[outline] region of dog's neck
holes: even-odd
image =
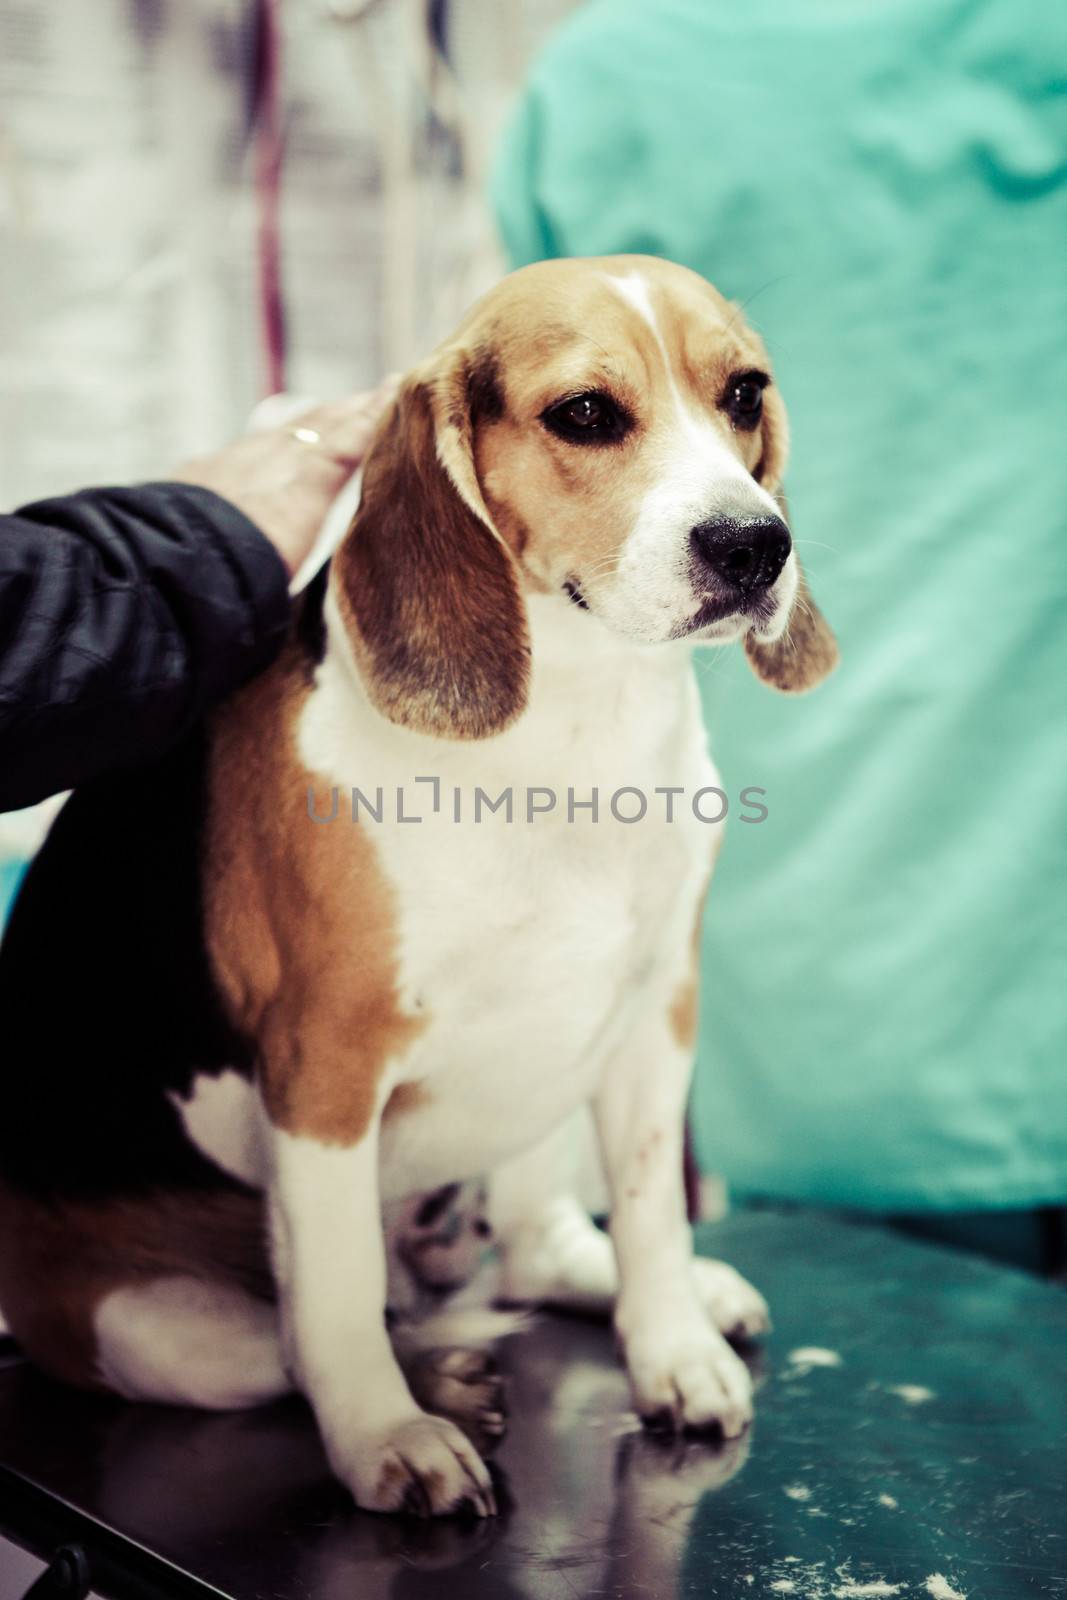
[[[631,673],[672,676],[686,672],[690,651],[685,641],[662,644],[650,644],[627,638],[610,628],[593,613],[583,609],[562,595],[531,593],[526,596],[534,677],[546,680],[565,679],[561,687],[573,694],[581,678],[615,684]]]
[[[529,700],[522,714],[500,734],[481,740],[438,739],[387,720],[370,701],[336,600],[328,593],[325,606],[327,648],[303,700],[296,727],[296,752],[301,767],[345,788],[356,784],[365,792],[437,778],[445,791],[453,786],[473,795],[475,785],[490,793],[547,786],[559,794],[614,790],[623,784],[685,784],[690,752],[704,750],[698,691],[687,644],[649,646],[613,636],[594,616],[552,596],[528,596],[532,663]]]
[[[512,733],[544,715],[595,716],[617,717],[631,687],[655,690],[666,713],[672,692],[679,692],[690,674],[691,646],[686,640],[654,645],[625,638],[562,595],[531,592],[525,595],[531,650],[530,700],[526,710],[508,732]],[[331,585],[327,589],[324,606],[325,654],[316,679],[332,699],[349,699],[377,721],[385,721],[373,706],[360,673],[342,613]],[[402,742],[419,741],[428,748],[439,746],[442,741],[397,727],[396,734]]]

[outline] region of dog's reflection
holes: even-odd
[[[720,1489],[741,1471],[751,1450],[752,1428],[739,1438],[716,1445],[696,1438],[663,1439],[645,1432],[621,1439],[616,1460],[614,1509],[602,1589],[621,1600],[674,1595],[678,1586],[678,1572],[694,1514],[703,1497]]]
[[[494,1473],[502,1512],[498,1519],[410,1519],[359,1512],[331,1477],[307,1409],[297,1399],[249,1412],[213,1414],[160,1407],[115,1407],[102,1431],[96,1497],[99,1510],[114,1526],[190,1570],[239,1592],[262,1580],[274,1594],[311,1594],[321,1600],[455,1600],[532,1600],[602,1591],[620,1600],[672,1594],[696,1506],[741,1471],[751,1448],[751,1433],[722,1444],[695,1438],[666,1439],[643,1431],[628,1408],[624,1376],[600,1360],[540,1361],[530,1348],[514,1362],[515,1426]]]
[[[637,1430],[617,1440],[614,1464],[574,1494],[574,1481],[566,1473],[567,1499],[512,1501],[504,1473],[493,1469],[502,1516],[492,1521],[370,1519],[358,1513],[338,1518],[307,1553],[298,1577],[317,1600],[453,1600],[540,1600],[604,1593],[618,1600],[647,1600],[676,1593],[679,1568],[693,1516],[702,1499],[734,1477],[747,1459],[751,1435],[720,1445],[694,1439],[667,1441]],[[369,1545],[367,1522],[392,1524],[389,1532],[375,1529],[375,1546]],[[544,1484],[550,1481],[550,1461],[541,1460]]]

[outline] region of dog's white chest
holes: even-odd
[[[380,823],[364,807],[361,818],[396,897],[401,999],[406,1011],[423,1017],[425,1026],[398,1066],[402,1079],[422,1085],[416,1108],[387,1121],[383,1134],[383,1187],[394,1194],[479,1173],[540,1137],[591,1094],[606,1054],[625,1032],[628,1012],[680,913],[692,917],[691,885],[705,877],[717,829],[694,819],[690,797],[713,778],[688,659],[591,641],[591,659],[572,670],[555,656],[551,617],[539,627],[535,604],[535,676],[529,707],[516,726],[495,739],[466,744],[422,739],[383,721],[358,696],[347,663],[331,654],[323,665],[300,727],[301,757],[329,783],[383,803]],[[685,791],[670,803],[662,792],[669,785]],[[569,629],[590,619],[564,617]]]

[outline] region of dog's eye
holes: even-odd
[[[770,380],[767,374],[758,371],[734,375],[727,388],[724,404],[736,428],[752,429],[760,422],[763,406],[763,391]]]
[[[629,431],[631,424],[630,417],[608,395],[589,391],[549,407],[542,415],[542,421],[548,429],[559,437],[574,443],[603,444],[619,440]]]

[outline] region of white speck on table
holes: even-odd
[[[832,1595],[840,1600],[860,1600],[860,1597],[894,1597],[900,1592],[902,1585],[888,1583],[883,1580],[875,1580],[867,1582],[857,1582],[853,1580],[849,1580],[832,1590]]]
[[[940,1573],[933,1573],[925,1579],[925,1586],[932,1600],[966,1600],[965,1596],[948,1582],[946,1578]]]
[[[889,1392],[898,1396],[910,1405],[920,1405],[936,1398],[934,1391],[924,1386],[912,1384],[902,1384],[889,1387]]]
[[[800,1347],[789,1352],[788,1361],[795,1366],[813,1368],[817,1367],[832,1368],[842,1365],[842,1358],[838,1353],[832,1350],[811,1346],[813,1347]]]

